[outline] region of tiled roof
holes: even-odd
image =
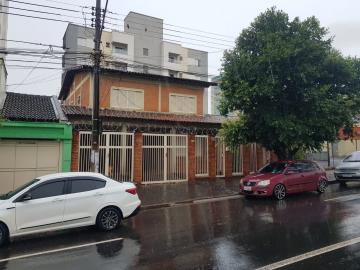
[[[57,112],[54,102],[59,102],[51,96],[34,95],[15,93],[11,92],[7,92],[6,97],[3,108],[1,111],[2,118],[3,117],[10,120],[29,121],[35,121],[50,122],[59,121],[59,112]]]
[[[156,121],[173,122],[190,123],[194,123],[215,124],[220,125],[225,119],[224,117],[212,115],[199,116],[195,115],[183,115],[170,113],[148,112],[129,111],[125,111],[106,109],[102,109],[100,112],[100,116],[107,118],[114,118],[134,120]],[[63,105],[62,107],[65,114],[70,120],[72,116],[75,117],[90,117],[92,114],[92,109],[76,106]]]

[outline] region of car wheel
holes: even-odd
[[[3,246],[6,242],[7,244],[8,238],[9,240],[8,235],[8,231],[5,225],[0,223],[0,246]]]
[[[273,193],[274,197],[278,200],[281,200],[285,198],[286,194],[286,189],[284,185],[282,184],[277,184],[274,188]]]
[[[120,226],[122,217],[121,213],[117,208],[113,207],[107,207],[100,211],[98,215],[96,224],[99,229],[105,231],[110,231]]]
[[[323,179],[321,179],[318,184],[317,192],[318,191],[320,193],[324,193],[327,187],[327,181]]]

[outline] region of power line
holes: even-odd
[[[42,17],[27,15],[14,13],[8,12],[0,11],[0,13],[4,14],[17,16],[31,18],[46,20],[51,21],[61,22],[68,23],[73,23],[70,21],[62,20],[58,19],[54,19]]]
[[[211,44],[224,46],[229,47],[231,46],[229,44],[225,44],[216,42],[209,41],[197,39],[186,37],[181,36],[177,35],[169,34],[164,33],[155,31],[147,30],[147,32],[152,33],[166,35],[171,37],[175,37],[185,39],[194,41],[210,43]],[[114,24],[106,22],[105,23],[109,25],[119,26],[120,27],[125,25]],[[139,28],[134,28],[134,29],[139,30],[144,30]]]
[[[228,35],[224,35],[212,32],[205,31],[188,27],[180,26],[172,24],[164,23],[162,24],[166,25],[179,28],[190,30],[192,31],[205,33],[217,36],[227,37],[230,38],[234,39],[236,38]],[[126,17],[127,15],[110,11],[108,11],[108,13],[116,15],[118,15]],[[89,8],[88,6],[87,8]]]
[[[62,46],[50,44],[37,43],[28,41],[17,40],[9,39],[0,39],[0,40],[8,42],[11,42],[20,43],[34,45],[50,47],[59,48],[63,48]]]
[[[72,12],[79,12],[79,11],[71,9],[64,8],[52,6],[38,4],[26,2],[15,0],[4,0],[4,1],[17,3],[21,3],[21,4],[34,6],[43,7],[51,9],[55,9],[60,10]]]
[[[27,9],[23,8],[15,7],[0,5],[0,7],[4,7],[6,8],[18,10],[32,12],[44,14],[51,15],[53,15],[65,17],[78,19],[82,19],[81,17],[73,16],[57,13],[50,12],[46,11],[35,10],[31,9]]]

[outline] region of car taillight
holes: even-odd
[[[136,187],[134,188],[126,189],[126,192],[131,193],[129,194],[136,195],[137,194],[137,190]]]

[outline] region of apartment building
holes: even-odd
[[[2,108],[5,98],[6,86],[7,72],[5,64],[5,54],[0,54],[0,108]],[[0,13],[0,49],[2,49],[6,48],[7,29],[8,27],[8,14],[4,13]],[[7,4],[9,4],[4,0],[0,0],[0,11],[3,12],[7,12],[8,10]]]
[[[208,81],[208,52],[184,47],[180,44],[171,42],[164,40],[164,24],[162,19],[157,18],[133,12],[131,12],[124,19],[124,30],[103,31],[101,47],[104,55],[102,66],[108,68],[120,69],[120,70],[154,74],[182,78]],[[71,52],[92,52],[94,45],[93,41],[94,33],[94,29],[69,23],[63,38],[63,44],[65,51],[63,62],[64,70],[79,65],[86,65],[90,63],[90,58],[82,57],[76,57]]]

